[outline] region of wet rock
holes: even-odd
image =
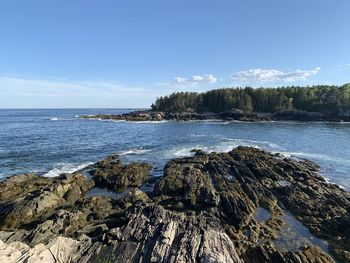
[[[118,155],[113,155],[102,160],[95,164],[90,172],[97,186],[102,187],[106,187],[112,190],[118,191],[122,188],[131,187],[140,187],[145,181],[150,174],[151,166],[145,163],[134,163],[126,165],[123,165],[119,159]]]
[[[191,152],[193,152],[195,156],[205,156],[206,154],[203,150],[199,149],[192,149]]]
[[[73,174],[64,174],[57,178],[44,178],[33,175],[20,175],[0,183],[0,189],[3,189],[0,198],[0,228],[3,229],[9,228],[13,229],[39,221],[43,221],[52,215],[55,209],[66,205],[73,204],[93,186],[95,183],[79,173]]]
[[[0,183],[0,227],[5,231],[0,231],[0,261],[10,262],[42,259],[48,262],[247,262],[334,262],[333,257],[339,262],[350,262],[349,222],[350,200],[349,193],[325,181],[318,173],[318,166],[309,161],[289,159],[249,147],[239,147],[227,153],[198,153],[194,157],[171,160],[164,168],[164,176],[159,179],[153,191],[145,193],[139,189],[126,189],[118,200],[105,196],[89,196],[85,194],[95,183],[79,173],[68,174],[55,178],[44,178],[27,174],[12,177]],[[111,156],[91,166],[96,184],[108,184],[116,190],[127,185],[139,186],[144,181],[139,178],[147,177],[150,166],[143,164],[122,165],[117,156]],[[296,247],[286,245],[284,250],[277,243],[288,225],[286,213],[291,213],[317,237],[327,241],[329,245],[318,247],[311,239],[306,243],[301,240]]]

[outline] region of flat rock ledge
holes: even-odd
[[[156,183],[153,192],[143,193],[139,188],[148,176],[149,166],[145,164],[122,165],[116,156],[106,158],[93,166],[91,179],[78,172],[53,178],[48,178],[27,174],[13,176],[0,183],[0,262],[230,262],[316,262],[350,262],[350,194],[336,185],[330,184],[319,175],[317,164],[304,160],[294,160],[248,147],[239,147],[227,153],[205,153],[199,150],[194,157],[174,159],[166,164],[163,177]],[[119,199],[101,195],[90,196],[89,192],[100,182],[100,177],[107,178],[107,187],[111,181],[111,190],[124,193]],[[310,238],[297,241],[299,236],[306,232]],[[298,227],[303,229],[302,233],[298,233]],[[297,224],[291,225],[292,218]],[[129,184],[134,186],[130,191]]]

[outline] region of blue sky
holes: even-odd
[[[0,5],[0,108],[91,107],[148,107],[157,96],[183,90],[200,91],[227,86],[270,86],[291,85],[342,84],[350,82],[350,25],[349,18],[350,0],[263,0],[224,0],[220,1],[206,0],[62,0],[58,1],[38,0],[1,0]]]

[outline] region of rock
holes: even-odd
[[[307,247],[302,250],[295,253],[294,256],[294,257],[299,258],[300,261],[303,262],[317,263],[322,262],[334,262],[334,260],[328,255],[318,247],[314,246],[310,246],[312,247]]]
[[[194,156],[205,156],[206,154],[203,150],[199,149],[194,149],[190,151],[192,152],[196,155]]]
[[[237,253],[235,249],[232,240],[225,233],[221,233],[213,230],[209,230],[204,233],[202,239],[202,243],[200,248],[198,256],[200,262],[207,263],[240,263],[242,262]]]
[[[348,117],[344,116],[326,115],[322,113],[318,112],[309,112],[301,110],[291,109],[286,109],[288,110],[283,110],[275,112],[272,116],[272,119],[277,120],[282,120],[303,121],[322,121],[339,122],[343,122],[344,120],[348,121],[349,119]]]
[[[309,112],[301,110],[291,109],[286,109],[272,113],[259,113],[247,111],[243,111],[238,109],[233,109],[229,111],[217,113],[207,113],[185,112],[165,112],[143,111],[134,111],[129,113],[123,114],[111,115],[103,114],[80,116],[81,118],[86,119],[120,120],[127,121],[161,121],[165,120],[176,121],[210,120],[216,119],[227,120],[232,120],[252,122],[265,121],[272,121],[270,120],[278,121],[282,120],[295,121],[324,121],[337,122],[350,121],[350,116],[342,111],[336,115],[334,114],[327,115],[319,112]]]
[[[83,262],[83,258],[90,259],[84,255],[92,245],[90,239],[80,240],[72,240],[74,239],[58,236],[51,240],[49,244],[45,245],[43,244],[39,244],[31,248],[27,245],[23,243],[19,242],[12,242],[8,244],[3,243],[0,239],[0,262],[7,262],[11,263],[18,262],[37,262],[54,263],[58,263],[79,262],[77,261]]]
[[[126,189],[118,199],[102,196],[89,197],[85,194],[95,183],[79,173],[66,174],[56,178],[45,178],[27,174],[12,177],[0,183],[0,227],[5,231],[0,231],[0,262],[29,262],[33,261],[58,262],[243,262],[334,262],[333,258],[340,262],[350,262],[349,227],[350,194],[338,187],[328,183],[318,173],[318,166],[310,161],[289,159],[249,147],[239,147],[227,153],[210,153],[198,152],[194,157],[174,159],[168,162],[164,170],[164,175],[157,183],[153,192],[145,193],[138,189]],[[117,156],[112,156],[92,165],[92,175],[97,185],[103,184],[116,190],[120,187],[139,186],[144,181],[139,178],[147,177],[150,167],[145,164],[122,165]],[[298,247],[280,247],[276,242],[288,228],[287,213],[292,214],[317,237],[328,242],[328,247],[319,247],[311,240],[297,240]],[[259,212],[266,215],[258,217]]]
[[[151,167],[149,164],[143,163],[132,163],[124,166],[118,158],[118,155],[113,155],[102,160],[95,164],[90,172],[97,186],[102,187],[106,187],[113,190],[117,191],[122,188],[131,187],[140,187],[147,178],[149,174]]]
[[[113,120],[136,121],[160,121],[164,120],[181,121],[206,120],[220,119],[227,120],[252,121],[265,121],[270,119],[265,116],[260,116],[255,113],[242,111],[233,109],[233,110],[229,112],[215,113],[207,113],[185,112],[165,112],[143,111],[136,111],[124,114],[114,115],[109,115],[101,114],[93,115],[81,116],[81,118],[86,119],[96,119]]]
[[[169,162],[166,166],[164,172],[164,177],[155,187],[155,194],[163,199],[162,204],[170,208],[174,209],[176,204],[179,202],[183,203],[186,207],[197,210],[213,208],[221,216],[230,221],[237,227],[254,211],[255,205],[250,199],[239,184],[230,182],[232,174],[230,166],[226,163],[216,154],[198,156],[194,158],[182,159],[177,159]]]
[[[79,172],[74,174],[64,174],[57,178],[43,178],[38,176],[28,175],[21,175],[9,180],[0,183],[0,189],[5,189],[0,196],[0,228],[3,229],[9,228],[13,229],[38,221],[43,221],[52,215],[55,209],[64,205],[73,204],[94,185],[93,181],[89,180]],[[23,184],[23,188],[19,187]]]
[[[247,111],[243,111],[238,109],[232,109],[231,111],[225,112],[220,113],[220,118],[225,120],[229,120],[248,121],[252,122],[261,121],[266,121],[271,120],[266,116],[260,116],[256,113],[251,112]]]

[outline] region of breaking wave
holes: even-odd
[[[350,164],[350,160],[345,159],[337,157],[325,155],[325,154],[308,153],[304,152],[293,152],[281,151],[277,153],[279,153],[286,157],[296,157],[308,159],[323,160],[332,162],[337,163],[343,163]]]
[[[60,163],[56,165],[58,166],[41,176],[48,177],[55,177],[61,175],[59,174],[68,173],[72,173],[80,170],[92,164],[91,162],[88,162],[80,164],[72,163]]]
[[[227,152],[239,146],[245,146],[254,147],[260,149],[272,151],[280,151],[284,149],[278,145],[267,141],[260,141],[241,139],[237,139],[225,138],[224,140],[217,143],[213,145],[202,145],[198,144],[179,148],[180,147],[173,148],[166,152],[166,156],[169,158],[178,157],[189,157],[194,155],[193,149],[197,149],[202,150],[208,153],[213,152]]]
[[[116,153],[119,155],[138,155],[145,154],[149,152],[151,152],[151,150],[145,149],[141,147],[142,148],[133,148],[123,151]]]

